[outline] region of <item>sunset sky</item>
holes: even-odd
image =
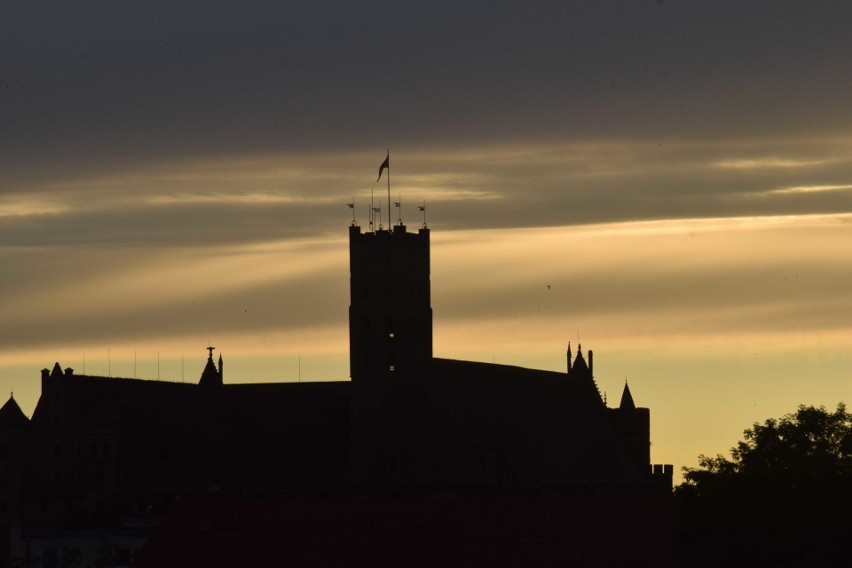
[[[638,405],[652,408],[652,461],[694,466],[698,454],[726,453],[752,422],[794,411],[798,404],[852,403],[852,3],[783,1],[485,2],[6,2],[0,9],[0,380],[29,416],[40,393],[39,370],[57,361],[81,373],[197,381],[211,343],[224,355],[226,382],[348,380],[348,202],[354,199],[356,219],[366,227],[371,187],[386,201],[385,182],[375,183],[379,165],[390,148],[392,193],[409,228],[418,228],[425,200],[431,236],[435,355],[564,371],[567,343],[594,350],[597,382],[616,405],[626,378]]]

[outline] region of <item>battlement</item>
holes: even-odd
[[[669,491],[673,488],[673,480],[674,466],[671,464],[652,464],[650,471],[652,479],[662,484],[665,484]]]

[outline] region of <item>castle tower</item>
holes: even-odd
[[[430,295],[430,244],[429,229],[424,227],[416,233],[407,233],[405,225],[399,224],[390,229],[363,233],[358,225],[350,225],[350,302],[349,315],[350,337],[350,374],[353,381],[389,379],[421,369],[432,357],[432,315]]]
[[[637,467],[639,471],[648,472],[650,468],[650,412],[648,408],[637,407],[626,381],[624,387],[619,407],[615,409],[609,409],[610,421],[617,436],[620,440],[627,456]]]

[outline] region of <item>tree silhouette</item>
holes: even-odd
[[[796,413],[758,423],[744,432],[744,439],[731,449],[731,458],[699,456],[699,468],[684,468],[684,483],[675,489],[682,508],[682,552],[686,555],[685,562],[694,565],[831,565],[852,563],[852,522],[848,513],[852,499],[852,415],[841,402],[833,413],[822,407],[800,406]]]

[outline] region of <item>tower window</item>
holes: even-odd
[[[388,337],[392,339],[395,337],[395,334],[392,330],[390,333],[389,331]]]
[[[390,373],[395,371],[395,365],[391,364],[388,369]]]

